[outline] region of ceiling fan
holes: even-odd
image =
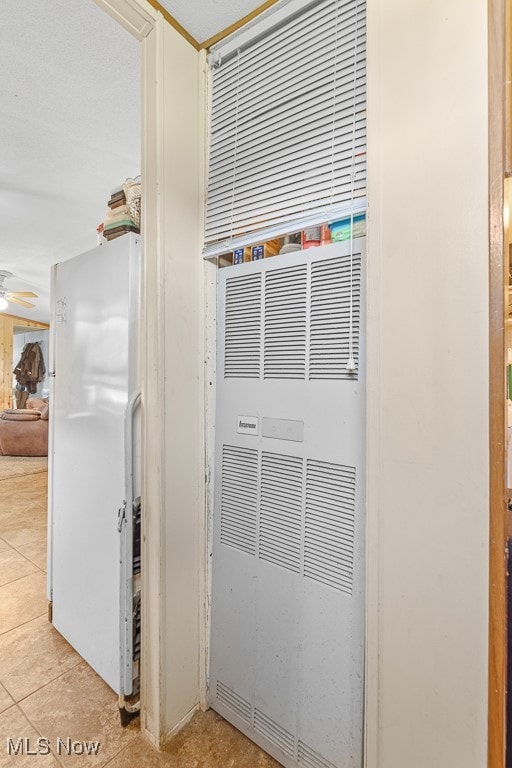
[[[36,305],[25,300],[28,298],[36,298],[39,296],[35,293],[30,291],[8,291],[4,285],[4,281],[8,278],[12,277],[12,273],[5,270],[0,270],[0,311],[5,310],[10,302],[28,308],[32,308]]]

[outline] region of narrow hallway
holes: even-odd
[[[0,456],[0,768],[35,764],[40,768],[58,768],[62,766],[132,768],[275,768],[278,764],[214,712],[198,713],[173,741],[165,752],[158,753],[140,736],[138,719],[125,729],[120,727],[116,695],[94,672],[48,622],[46,592],[47,463],[43,458],[15,458]],[[73,742],[99,742],[98,754],[67,754],[65,748],[58,749],[59,739],[66,744],[68,737]],[[38,738],[48,739],[51,749],[50,754],[27,754],[27,748],[34,752],[38,749]],[[9,754],[9,738],[15,746],[19,739],[24,739],[24,753]]]

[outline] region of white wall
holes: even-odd
[[[486,765],[489,512],[488,485],[488,325],[487,4],[485,0],[385,0],[368,0],[369,280],[368,442],[369,448],[368,765],[383,768],[479,768]]]
[[[166,22],[164,30],[164,65],[167,76],[165,112],[166,139],[163,159],[166,174],[165,251],[165,279],[167,287],[165,305],[166,339],[165,343],[166,409],[166,473],[167,483],[165,544],[166,552],[166,623],[167,685],[165,707],[168,728],[173,727],[199,703],[200,643],[202,608],[200,601],[205,564],[201,557],[201,525],[204,520],[203,360],[203,265],[201,257],[200,224],[202,219],[199,171],[202,144],[199,121],[199,53]]]
[[[144,563],[144,647],[145,651],[143,727],[154,742],[161,744],[198,708],[201,696],[202,645],[204,640],[204,529],[205,513],[203,365],[204,358],[203,279],[200,238],[202,215],[202,83],[200,54],[158,14],[155,27],[143,43],[145,82],[145,149],[143,175],[146,193],[143,225],[145,257],[144,280],[144,339],[145,376],[143,394],[145,428],[144,536],[146,557]]]

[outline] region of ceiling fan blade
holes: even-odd
[[[6,297],[8,302],[17,304],[21,306],[29,308],[33,308],[35,305],[24,300],[16,298],[12,296],[9,295]]]
[[[38,296],[37,294],[31,291],[7,291],[8,295],[11,296],[18,297],[37,298]]]

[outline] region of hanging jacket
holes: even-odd
[[[19,385],[26,387],[29,393],[34,394],[37,390],[38,383],[43,380],[46,371],[43,356],[39,342],[29,342],[24,347],[19,361],[14,370],[14,374]]]

